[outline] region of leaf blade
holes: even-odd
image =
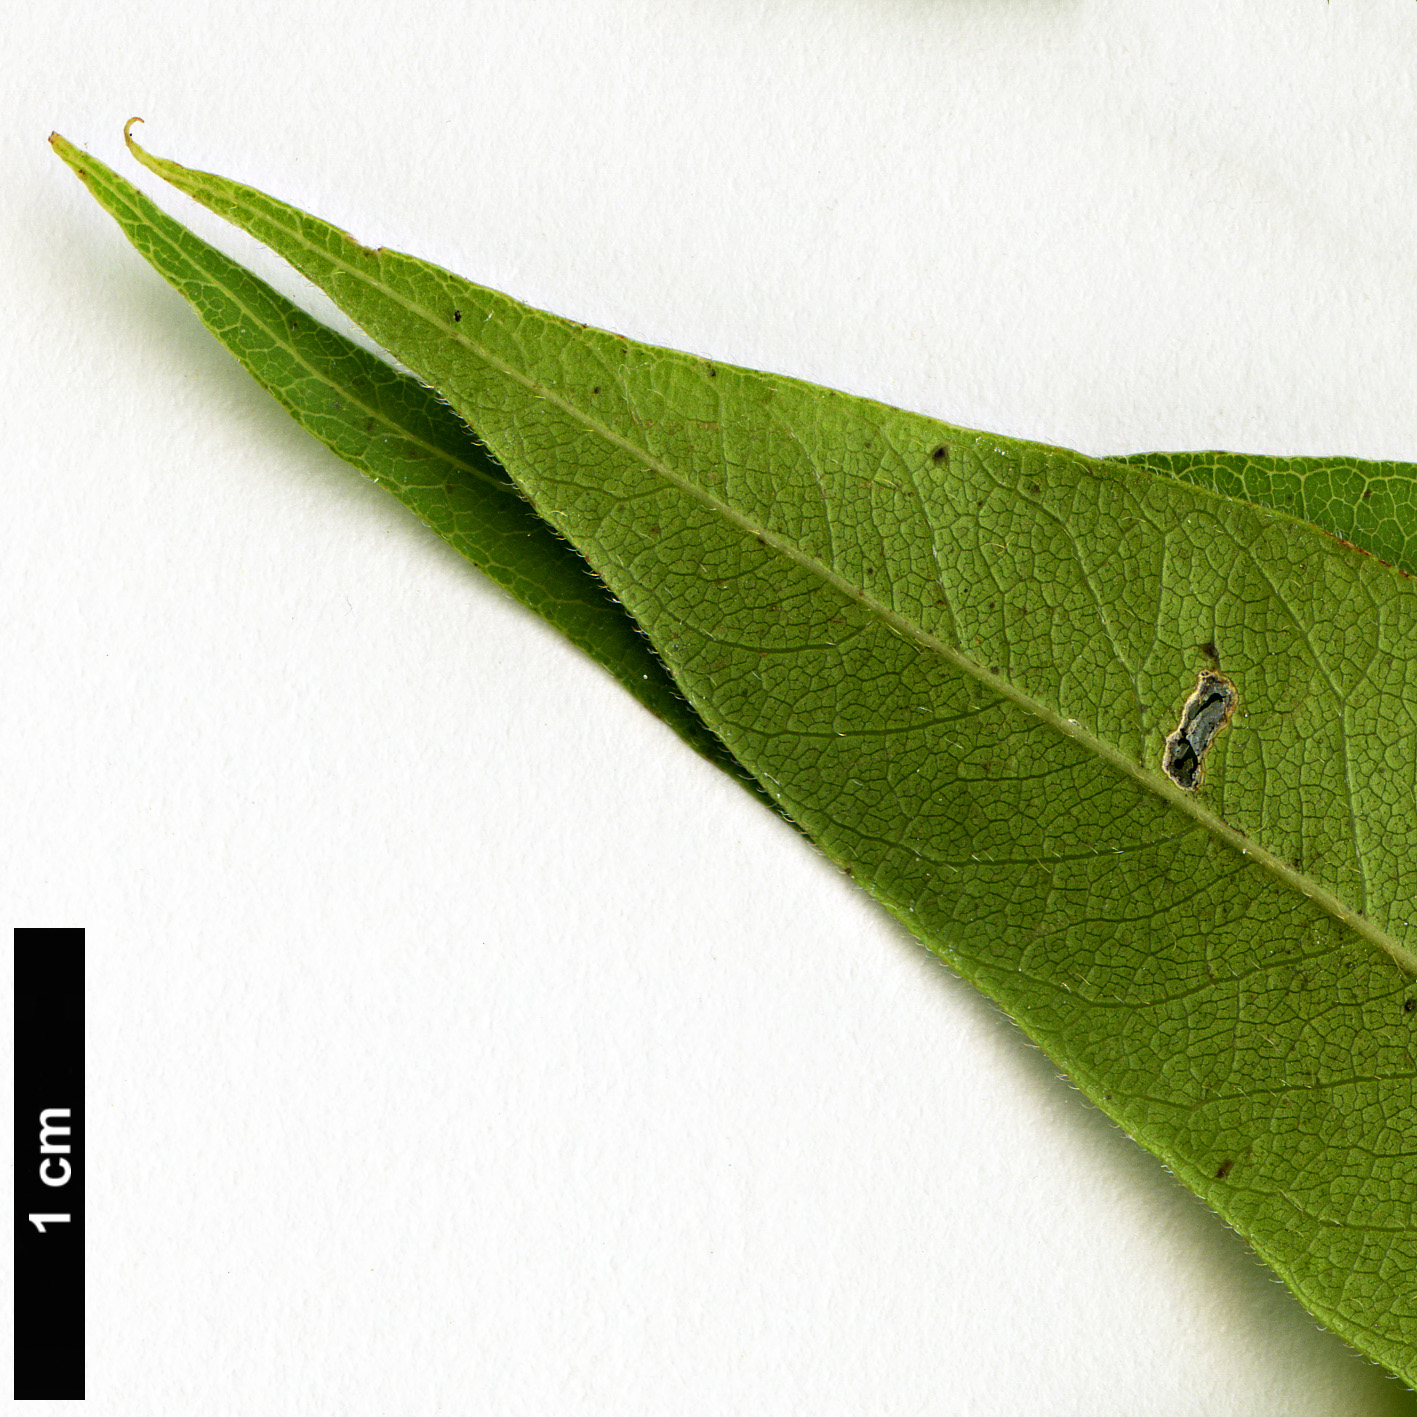
[[[1410,574],[1417,575],[1417,464],[1338,457],[1281,457],[1206,451],[1125,455],[1114,460],[1142,466],[1220,493],[1287,513],[1316,526]]]
[[[483,573],[584,651],[689,745],[777,811],[774,803],[681,694],[637,625],[581,556],[530,507],[500,464],[438,395],[314,318],[164,212],[112,169],[54,133],[51,145],[154,269],[187,299],[209,330],[304,429],[401,501]]]
[[[548,316],[407,257],[370,249],[269,197],[142,155],[150,167],[279,249],[389,349],[471,416],[547,518],[579,544],[651,635],[706,719],[829,853],[946,960],[1000,1001],[1100,1104],[1229,1219],[1324,1321],[1412,1383],[1417,1332],[1412,1157],[1402,1124],[1413,1112],[1411,882],[1417,689],[1405,649],[1417,631],[1417,598],[1401,576],[1296,522],[1135,468],[975,433],[846,395],[640,345]],[[1212,779],[1188,796],[1158,769],[1160,748],[1195,680],[1219,655],[1240,687],[1242,718],[1216,742]],[[574,442],[583,450],[573,473],[545,456]]]

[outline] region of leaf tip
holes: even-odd
[[[56,131],[49,135],[48,142],[54,152],[81,178],[85,177],[85,171],[79,164],[83,155],[73,144]]]
[[[143,152],[131,135],[131,131],[134,125],[146,121],[140,117],[133,116],[124,124],[123,135],[125,144],[136,157]]]

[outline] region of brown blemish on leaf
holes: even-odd
[[[947,462],[949,457],[949,451],[947,445],[940,445],[935,448],[931,454],[932,460],[937,464],[941,464]]]
[[[1188,791],[1197,789],[1204,781],[1204,762],[1213,741],[1229,724],[1239,697],[1234,684],[1222,674],[1207,671],[1201,673],[1194,690],[1183,706],[1179,724],[1166,741],[1162,761],[1163,770],[1179,786]]]
[[[1235,1163],[1233,1159],[1227,1159],[1222,1162],[1216,1170],[1215,1177],[1218,1180],[1224,1180],[1230,1173]]]

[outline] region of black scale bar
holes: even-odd
[[[84,929],[19,929],[14,930],[15,1037],[14,1148],[15,1203],[14,1288],[14,1399],[84,1400],[84,1234],[85,1158],[84,1141]]]

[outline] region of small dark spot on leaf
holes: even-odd
[[[712,378],[716,377],[716,370],[711,364],[707,368],[708,377]]]
[[[1041,491],[1040,485],[1034,484],[1030,489],[1032,494],[1039,495]]]
[[[997,675],[1001,672],[998,666],[991,666],[990,671],[992,674]]]
[[[600,392],[600,386],[594,386],[591,391],[593,395],[598,395]]]
[[[1220,661],[1218,650],[1213,639],[1203,644],[1201,647],[1202,652],[1214,663],[1218,665]]]
[[[1363,493],[1363,498],[1367,499],[1371,498],[1372,494],[1371,489],[1366,489]]]
[[[938,464],[948,462],[949,454],[948,446],[940,445],[935,448],[931,454],[932,460]]]
[[[1233,1159],[1227,1159],[1220,1164],[1215,1174],[1217,1180],[1223,1180],[1229,1175],[1235,1163]]]
[[[1417,1012],[1417,999],[1409,998],[1404,1001],[1403,1008],[1404,1013],[1409,1013]]]
[[[461,311],[455,309],[453,312],[453,322],[460,322],[461,318]]]

